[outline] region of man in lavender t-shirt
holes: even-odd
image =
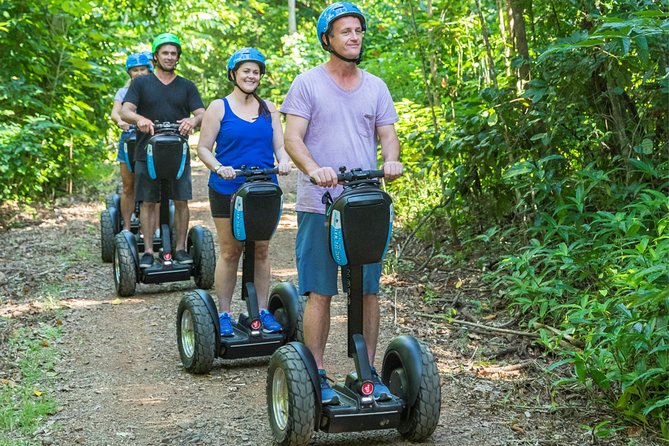
[[[298,76],[294,81],[281,108],[286,117],[285,148],[300,171],[298,178],[297,195],[298,232],[296,242],[296,254],[300,293],[309,296],[304,315],[304,331],[305,343],[313,355],[319,370],[323,404],[339,404],[338,397],[328,384],[323,362],[324,352],[330,326],[330,305],[332,296],[337,294],[338,265],[328,255],[327,236],[322,196],[328,190],[334,199],[343,191],[337,182],[338,167],[370,169],[377,169],[377,147],[380,142],[385,180],[391,180],[401,176],[403,167],[399,160],[400,148],[394,124],[398,119],[388,88],[382,80],[358,68],[362,53],[363,32],[366,28],[365,18],[357,7],[347,2],[337,2],[326,8],[320,16],[317,27],[319,42],[331,55],[327,62]],[[365,265],[363,289],[364,326],[363,334],[373,368],[379,330],[379,311],[378,296],[381,265]],[[379,400],[389,399],[390,392],[372,368],[375,385],[374,396]]]

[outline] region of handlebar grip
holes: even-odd
[[[236,176],[241,177],[248,177],[258,175],[266,175],[277,174],[279,171],[278,166],[273,168],[265,169],[253,168],[245,169],[239,170],[241,169],[234,169]]]
[[[337,174],[337,178],[338,182],[346,182],[358,180],[362,180],[380,178],[384,177],[384,170],[353,170]],[[311,176],[309,179],[312,184],[317,184],[315,180]]]
[[[371,179],[380,178],[384,177],[384,170],[352,170],[348,172],[341,173],[337,175],[338,181],[342,182],[360,180],[364,180]]]
[[[176,130],[178,130],[181,124],[177,123],[167,122],[162,122],[154,121],[153,126],[154,124],[154,129]]]

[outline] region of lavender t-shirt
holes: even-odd
[[[281,113],[296,115],[309,121],[304,138],[305,143],[315,161],[322,167],[331,166],[337,173],[342,165],[349,170],[353,168],[372,169],[377,168],[377,127],[393,124],[399,120],[390,94],[386,84],[379,78],[362,70],[361,84],[354,91],[346,91],[340,88],[321,65],[296,77],[291,86],[281,108]],[[334,199],[342,193],[341,185],[334,189],[321,187],[311,184],[308,175],[298,172],[296,211],[325,214],[325,207],[322,201],[323,194],[328,190]]]
[[[114,98],[114,101],[118,101],[123,102],[123,101],[128,90],[128,87],[121,87],[117,92]]]

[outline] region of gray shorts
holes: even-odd
[[[135,196],[137,201],[157,203],[161,201],[160,180],[152,180],[149,175],[146,161],[135,161]],[[190,164],[188,162],[180,179],[168,180],[170,193],[168,198],[178,201],[188,201],[192,199],[192,193],[191,170]]]
[[[298,228],[296,239],[296,257],[299,285],[299,293],[304,296],[311,292],[331,296],[338,294],[338,281],[339,266],[334,261],[329,251],[327,230],[325,216],[321,214],[302,212],[297,212]],[[381,271],[382,271],[381,263],[367,265],[363,266],[363,294],[378,294]]]

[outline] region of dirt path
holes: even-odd
[[[265,400],[266,359],[235,362],[216,362],[210,375],[194,376],[184,372],[177,350],[175,320],[177,305],[184,292],[194,287],[192,282],[158,285],[139,285],[135,297],[119,300],[114,292],[111,265],[100,262],[98,216],[102,206],[74,205],[63,207],[49,223],[22,230],[24,237],[30,230],[36,241],[43,237],[58,237],[63,249],[84,257],[83,262],[60,273],[60,300],[65,307],[62,343],[58,346],[62,359],[56,370],[55,391],[62,408],[38,434],[44,445],[263,445],[271,443]],[[386,279],[385,297],[382,304],[382,330],[377,365],[389,340],[398,333],[412,333],[429,342],[437,359],[442,381],[442,410],[439,426],[428,445],[570,445],[593,444],[594,437],[579,425],[594,425],[606,418],[599,407],[593,406],[577,393],[552,394],[540,370],[545,364],[535,359],[509,358],[511,364],[523,363],[519,370],[494,370],[476,352],[493,343],[504,346],[517,341],[511,338],[478,335],[416,316],[415,311],[426,311],[416,292],[423,278],[407,281],[394,276]],[[295,214],[293,210],[295,175],[282,182],[287,199],[279,231],[270,246],[274,280],[296,280],[294,261]],[[341,298],[333,306],[333,328],[326,353],[329,372],[340,380],[353,367],[345,352],[345,308]],[[323,445],[408,445],[394,430],[350,434],[315,434],[315,443]],[[206,197],[206,173],[202,165],[194,161],[194,200],[191,204],[191,224],[203,224],[215,232]],[[650,440],[632,437],[625,430],[596,444],[653,444]],[[242,307],[236,296],[233,309],[237,314]]]

